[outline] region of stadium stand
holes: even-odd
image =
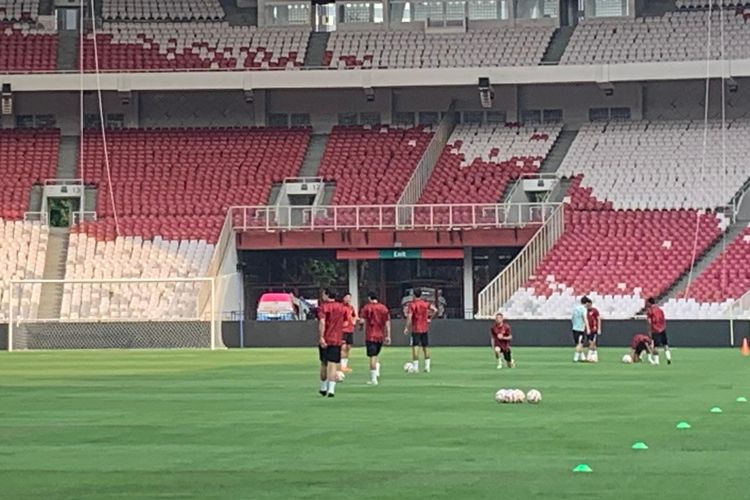
[[[218,0],[172,0],[168,1],[156,0],[106,0],[102,6],[102,17],[107,20],[136,20],[140,21],[157,20],[216,20],[224,18],[224,12]]]
[[[409,68],[503,66],[526,66],[539,64],[555,29],[548,27],[524,27],[495,30],[473,30],[459,34],[426,34],[422,32],[403,31],[353,32],[332,32],[324,58],[324,65],[338,69],[365,68]]]
[[[704,126],[703,121],[669,121],[661,122],[647,121],[592,123],[583,126],[559,170],[560,176],[571,177],[583,174],[582,187],[589,189],[596,199],[588,200],[590,209],[603,202],[608,208],[641,210],[648,209],[712,209],[727,204],[748,177],[746,160],[750,152],[750,144],[746,139],[750,130],[750,121],[737,120],[728,123],[726,131],[726,173],[721,164],[721,125],[717,122],[709,122],[706,161],[702,161]]]
[[[705,60],[708,37],[708,14],[703,11],[686,10],[667,13],[660,17],[643,17],[632,19],[584,20],[577,26],[561,60],[561,64],[589,64]],[[734,5],[723,12],[726,44],[725,59],[744,59],[750,49],[750,26],[745,22],[750,15],[750,9],[740,8],[736,10]],[[718,9],[712,12],[711,21],[714,32],[711,48],[711,59],[718,59],[721,55],[721,46],[718,34],[722,13]]]
[[[31,27],[24,23],[14,23],[6,25],[0,24],[0,72],[19,72],[50,71],[56,69],[58,38],[57,34],[43,29]]]
[[[516,292],[503,309],[515,317],[568,317],[572,306],[582,295],[589,295],[606,318],[630,318],[643,307],[643,297],[662,295],[691,265],[695,231],[696,217],[700,220],[697,248],[699,256],[721,235],[728,223],[722,215],[685,210],[615,210],[593,199],[582,188],[578,177],[570,188],[571,204],[567,207],[565,232],[538,267],[535,274],[524,287]]]
[[[273,183],[298,174],[309,141],[310,131],[305,128],[278,129],[249,128],[195,129],[128,129],[107,131],[107,141],[114,198],[117,207],[122,236],[140,236],[148,240],[160,236],[167,239],[216,241],[227,208],[234,205],[257,205],[266,203]],[[99,186],[97,208],[100,221],[85,224],[80,230],[109,241],[116,237],[101,134],[88,130],[84,136],[84,148],[80,174],[85,182]]]
[[[38,222],[25,222],[21,220],[7,220],[0,218],[0,280],[0,320],[7,320],[9,316],[10,280],[19,279],[38,279],[43,277],[48,236],[48,227]],[[14,312],[25,317],[34,316],[39,303],[41,292],[41,284],[14,291],[21,294],[21,309]]]
[[[103,241],[83,233],[71,234],[66,269],[66,279],[102,278],[184,278],[205,276],[213,251],[213,245],[198,240],[180,241],[167,241],[158,236],[150,240],[145,240],[140,237],[120,237],[113,241]],[[198,293],[201,282],[171,283],[167,282],[149,283],[116,284],[65,284],[62,299],[61,318],[65,320],[96,319],[115,320],[119,319],[142,320],[156,319],[163,321],[196,318]]]
[[[0,0],[0,22],[11,21],[29,21],[37,18],[39,9],[39,0]]]
[[[510,182],[523,174],[536,172],[557,138],[562,126],[556,125],[522,126],[508,124],[486,125],[471,125],[463,124],[456,127],[420,198],[420,203],[427,204],[450,203],[499,203]]]
[[[174,69],[253,69],[294,68],[303,65],[310,30],[297,29],[261,29],[245,26],[231,26],[227,23],[201,22],[179,23],[106,23],[96,36],[100,70],[121,70],[144,69],[151,70]],[[88,70],[95,69],[94,34],[89,32],[84,43],[84,68]]]
[[[0,217],[10,220],[22,219],[28,208],[30,190],[33,185],[41,183],[45,180],[55,177],[57,165],[60,134],[57,129],[8,129],[0,131]]]
[[[722,318],[727,316],[728,309],[733,300],[742,297],[750,288],[750,272],[746,264],[750,261],[750,227],[744,229],[740,235],[732,241],[720,255],[699,275],[695,279],[688,290],[683,290],[674,298],[669,300],[665,305],[665,311],[669,313],[671,317],[690,318]]]
[[[325,181],[336,183],[331,205],[363,205],[396,204],[432,136],[431,132],[423,127],[402,128],[383,126],[372,127],[364,126],[335,126],[329,138],[321,161],[319,174]]]

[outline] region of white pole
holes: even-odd
[[[13,295],[14,285],[13,281],[10,282],[9,299],[10,304],[9,313],[9,321],[7,341],[7,348],[8,352],[12,352],[13,350],[14,310],[14,299]]]
[[[359,310],[359,300],[358,277],[357,261],[350,259],[348,262],[348,290],[351,295],[352,299],[352,304],[355,310]]]
[[[211,320],[210,335],[211,333],[210,348],[211,350],[215,350],[216,346],[216,323],[217,319],[216,310],[216,295],[215,291],[216,283],[216,278],[211,278]]]
[[[472,248],[468,247],[464,248],[463,273],[464,319],[473,319],[474,313],[474,305],[473,268],[473,255]]]

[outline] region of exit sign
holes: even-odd
[[[379,252],[379,259],[417,259],[421,258],[422,254],[421,249],[380,249]]]

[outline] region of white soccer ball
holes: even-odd
[[[515,389],[514,392],[514,402],[518,403],[522,403],[525,401],[526,397],[524,391],[519,389]]]
[[[336,378],[337,382],[342,382],[345,378],[345,373],[341,371],[337,371],[336,374]]]
[[[631,354],[625,354],[622,359],[622,362],[626,364],[631,364],[633,361],[630,355]]]
[[[506,390],[504,389],[499,389],[495,394],[495,401],[498,403],[503,403],[506,401],[504,401],[506,394]]]
[[[411,362],[407,362],[404,366],[404,371],[407,373],[417,373],[417,369],[415,365]]]
[[[541,402],[542,398],[541,392],[535,389],[531,389],[526,395],[526,400],[528,403],[535,404]]]

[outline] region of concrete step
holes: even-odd
[[[63,30],[65,31],[58,31],[57,69],[60,70],[73,71],[78,69],[78,60],[79,34],[75,31]]]
[[[271,191],[270,191],[268,200],[267,205],[271,206],[276,204],[278,200],[279,194],[280,194],[282,185],[278,183],[272,185]]]
[[[324,192],[320,206],[330,206],[335,190],[335,183],[326,183],[324,188]]]
[[[84,211],[89,212],[95,212],[97,207],[97,199],[98,189],[92,186],[88,186],[84,188]]]
[[[310,36],[304,62],[304,66],[309,67],[321,67],[323,64],[323,60],[325,52],[330,35],[328,32],[313,32]]]
[[[568,26],[567,26],[556,29],[542,59],[542,64],[549,65],[554,65],[559,63],[567,47],[575,28]]]
[[[46,279],[65,279],[68,249],[70,234],[69,228],[50,228],[50,232],[48,240],[43,278]],[[58,319],[60,314],[62,300],[64,287],[62,283],[43,283],[41,291],[41,295],[38,314],[40,319]]]
[[[322,157],[325,151],[329,135],[327,134],[316,134],[311,136],[311,137],[299,175],[302,177],[313,177],[317,176],[319,170]]]
[[[62,136],[59,147],[57,177],[59,179],[76,179],[78,176],[79,138],[76,136]]]
[[[30,192],[30,196],[28,210],[30,212],[40,212],[42,207],[43,193],[43,189],[41,185],[36,185],[31,188]]]
[[[579,131],[571,130],[564,130],[559,134],[555,143],[543,162],[540,169],[540,173],[556,173],[567,154]]]

